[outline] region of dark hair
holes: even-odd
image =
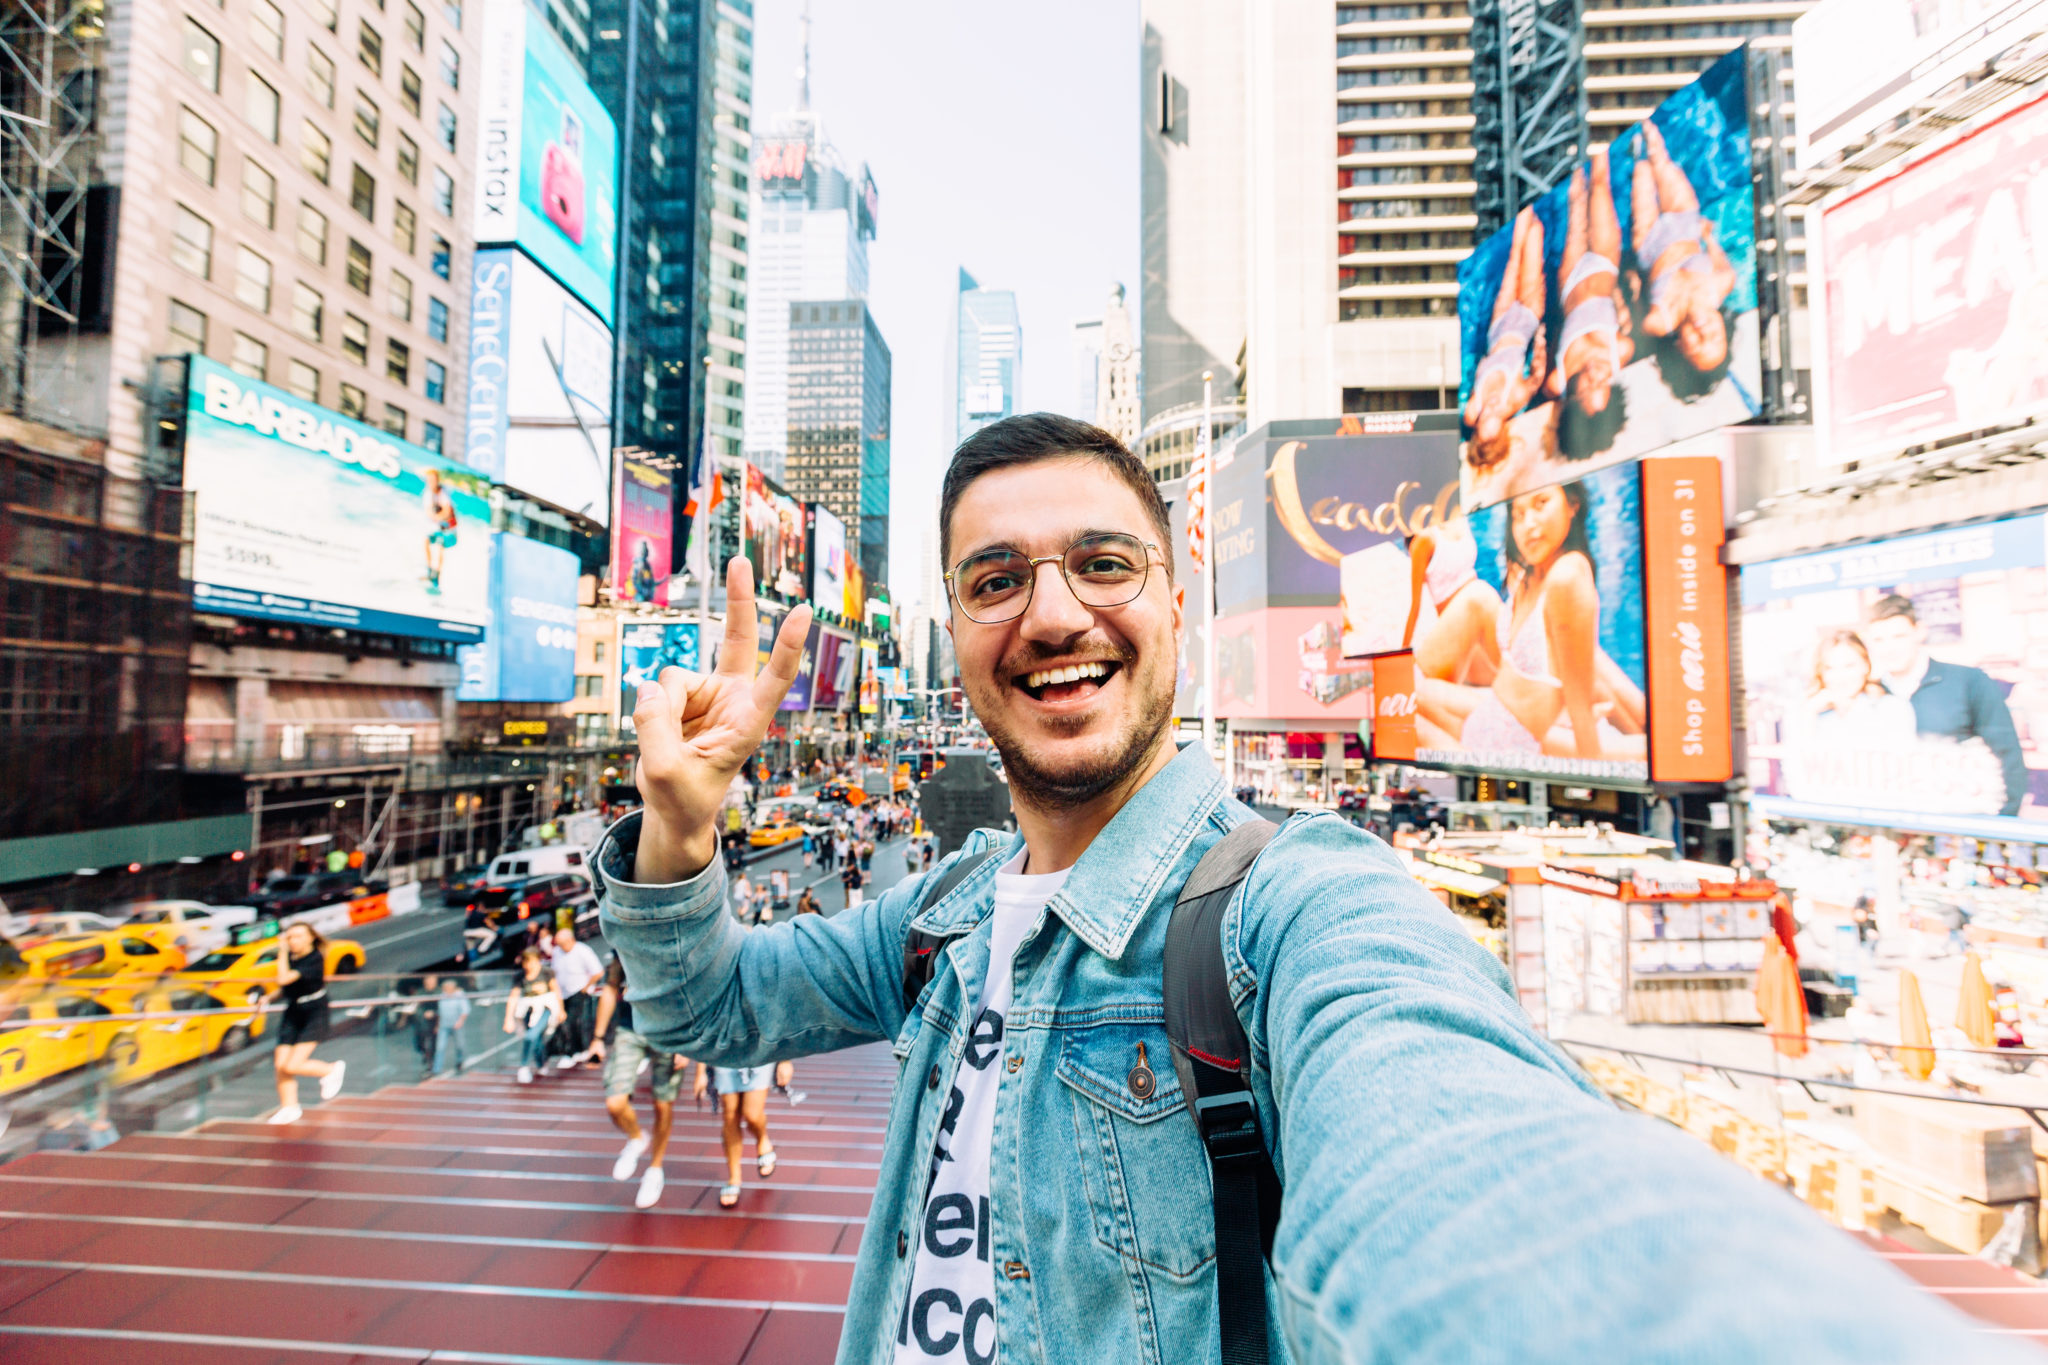
[[[312,951],[324,953],[328,941],[307,921],[299,920],[284,925],[279,932],[280,943],[291,930],[297,928],[304,928],[311,938]]]
[[[1673,396],[1684,402],[1691,403],[1711,393],[1728,373],[1736,347],[1736,314],[1730,303],[1725,299],[1720,309],[1724,329],[1725,349],[1722,361],[1712,369],[1700,370],[1679,348],[1678,327],[1665,336],[1652,338],[1652,350],[1660,376]]]
[[[1887,593],[1873,605],[1869,619],[1871,624],[1896,617],[1902,617],[1917,625],[1917,613],[1912,599],[1897,593]]]
[[[1559,409],[1558,446],[1560,455],[1569,460],[1588,459],[1611,448],[1626,422],[1626,393],[1618,370],[1610,383],[1607,404],[1598,414],[1586,412],[1576,399],[1576,391],[1584,372],[1574,375]]]
[[[1598,563],[1592,552],[1586,526],[1588,493],[1582,480],[1556,486],[1572,505],[1572,521],[1558,552],[1559,557],[1568,552],[1577,551],[1585,556],[1594,573],[1596,585],[1598,581]],[[1503,537],[1505,557],[1526,574],[1531,570],[1515,542],[1513,531],[1513,500],[1509,502]],[[1525,490],[1532,493],[1541,489]]]
[[[1173,539],[1166,505],[1144,465],[1116,437],[1099,427],[1057,414],[1041,412],[1007,417],[973,434],[956,449],[944,477],[940,509],[941,569],[950,571],[950,519],[961,496],[973,481],[997,470],[1062,458],[1088,459],[1106,467],[1132,490],[1152,523],[1169,580],[1173,573]]]

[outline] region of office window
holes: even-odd
[[[408,41],[415,51],[424,52],[425,26],[425,16],[418,6],[407,0],[405,7],[404,26]]]
[[[362,65],[381,77],[383,54],[382,37],[364,21],[359,21],[358,55]]]
[[[366,397],[362,389],[354,385],[344,382],[339,385],[337,407],[344,415],[359,420],[364,420],[367,410]]]
[[[341,349],[348,358],[359,364],[367,365],[370,331],[368,321],[350,313],[345,313],[341,334]]]
[[[424,391],[425,395],[431,402],[445,402],[446,368],[441,362],[430,359],[425,362]]]
[[[593,641],[593,663],[600,666],[605,663],[607,655],[606,642],[601,640]]]
[[[431,267],[435,275],[444,280],[450,280],[451,260],[451,249],[448,240],[438,234],[433,234],[432,241]]]
[[[284,387],[289,392],[305,401],[318,404],[319,399],[319,373],[316,368],[301,361],[294,359],[289,361]]]
[[[323,184],[329,184],[331,179],[332,147],[331,140],[309,119],[304,125],[302,132],[301,160],[302,168]]]
[[[293,331],[308,340],[317,342],[322,340],[324,327],[324,301],[322,295],[303,282],[294,282],[291,323]]]
[[[181,63],[186,73],[211,92],[218,93],[220,78],[220,44],[217,37],[188,17],[184,21]]]
[[[180,140],[179,158],[182,165],[210,186],[215,182],[218,148],[218,131],[191,110],[181,106],[179,130]]]
[[[378,105],[359,89],[356,93],[353,123],[354,131],[359,138],[373,148],[378,146],[381,128],[381,112]]]
[[[256,311],[267,314],[270,305],[273,273],[270,261],[245,246],[237,246],[237,256],[235,292],[237,299]]]
[[[334,60],[315,46],[309,44],[307,50],[306,84],[322,106],[330,109],[334,106],[336,87],[336,69]]]
[[[213,227],[208,221],[180,203],[175,206],[171,258],[176,266],[202,279],[210,278]]]
[[[437,454],[444,454],[444,432],[440,425],[430,421],[423,423],[419,445]]]
[[[331,32],[337,31],[339,15],[337,0],[309,0],[309,7],[322,27]]]
[[[408,256],[416,250],[416,213],[410,206],[394,199],[393,214],[393,235],[396,243]]]
[[[409,418],[405,410],[388,402],[383,405],[383,412],[380,424],[382,430],[401,439],[405,437]]]
[[[246,74],[248,83],[245,92],[245,120],[268,141],[275,143],[279,140],[280,102],[278,91],[262,78],[251,72]]]
[[[441,7],[445,17],[451,26],[459,31],[462,27],[463,11],[461,3],[457,0],[444,0]]]
[[[256,49],[280,61],[283,56],[285,21],[281,10],[270,0],[252,0],[250,19],[250,31],[252,42]]]
[[[387,308],[392,315],[406,321],[411,321],[413,309],[413,287],[410,278],[394,270],[390,275]]]
[[[434,172],[433,181],[433,191],[435,204],[439,212],[445,216],[452,217],[454,212],[455,183],[451,175],[443,169],[437,167]]]
[[[402,64],[400,76],[400,100],[402,108],[408,113],[416,117],[421,113],[422,81],[418,73],[408,65]]]
[[[460,89],[460,55],[451,44],[444,40],[440,48],[440,75],[444,83],[452,89]]]
[[[393,338],[387,338],[387,378],[403,386],[409,385],[410,365],[410,350],[406,344]]]
[[[276,193],[276,179],[255,161],[245,159],[242,177],[242,209],[246,217],[271,230],[275,225]]]
[[[407,183],[416,186],[418,182],[419,164],[419,150],[415,141],[404,131],[396,132],[397,168],[398,172]]]
[[[317,264],[324,265],[327,257],[328,221],[325,215],[304,201],[300,201],[296,237],[298,252],[305,258]]]
[[[432,340],[444,344],[448,341],[449,323],[449,310],[445,302],[437,298],[429,298],[427,321],[427,332]]]
[[[375,197],[375,180],[359,163],[353,166],[350,200],[351,207],[367,221],[374,221]]]
[[[438,102],[437,130],[439,139],[442,146],[451,153],[456,150],[458,121],[455,112],[444,102]]]
[[[362,243],[352,238],[347,242],[346,255],[346,280],[349,288],[365,296],[370,295],[372,284],[372,252]]]
[[[268,348],[266,344],[237,331],[234,336],[230,359],[230,368],[245,376],[260,381],[267,380]]]

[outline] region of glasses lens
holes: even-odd
[[[1120,605],[1133,599],[1142,588],[1148,565],[1146,546],[1134,537],[1121,534],[1106,534],[1084,538],[1071,546],[1064,557],[1063,566],[1068,580],[1078,599],[1086,605],[1102,607]]]
[[[954,571],[954,589],[960,605],[970,619],[985,621],[1004,619],[1021,613],[1031,591],[1031,574],[1027,559],[1015,551],[998,549],[981,553],[961,562]]]

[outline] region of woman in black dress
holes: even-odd
[[[285,1002],[273,1055],[280,1106],[267,1121],[273,1124],[290,1124],[303,1116],[298,1100],[298,1077],[319,1078],[321,1099],[331,1099],[342,1089],[346,1063],[312,1061],[313,1049],[328,1038],[329,1012],[325,978],[325,942],[308,924],[296,923],[285,928],[278,956],[278,998]]]

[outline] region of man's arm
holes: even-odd
[[[1968,693],[1970,721],[1973,732],[1984,739],[2001,764],[2005,781],[2006,800],[1999,814],[2017,816],[2029,787],[2029,776],[2021,746],[2007,701],[1994,680],[1980,669],[1968,669]]]
[[[1281,1327],[1298,1360],[1435,1362],[1640,1360],[1865,1362],[2039,1359],[1970,1325],[1791,1199],[1690,1138],[1611,1105],[1536,1030],[1514,999],[1504,969],[1403,871],[1389,850],[1332,815],[1292,820],[1257,863],[1225,929],[1258,983],[1246,1011],[1255,1057],[1269,1069],[1277,1126],[1266,1133],[1287,1191],[1273,1255]]]

